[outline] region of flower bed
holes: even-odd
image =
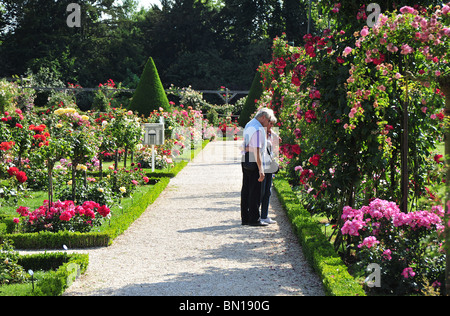
[[[115,238],[126,230],[130,224],[144,212],[147,208],[159,195],[169,183],[170,178],[159,178],[154,180],[158,182],[153,186],[144,186],[140,193],[135,193],[134,198],[127,198],[118,206],[111,209],[113,216],[101,225],[97,232],[77,232],[65,230],[56,232],[46,231],[22,233],[16,233],[10,232],[11,228],[15,228],[12,217],[3,221],[8,222],[7,227],[9,227],[9,233],[0,235],[0,241],[7,239],[13,240],[17,249],[61,249],[62,245],[66,245],[70,248],[79,248],[102,247],[110,245]],[[59,219],[65,226],[64,220]]]

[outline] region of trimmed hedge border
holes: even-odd
[[[313,219],[310,214],[300,203],[296,195],[293,191],[287,180],[284,179],[282,172],[274,178],[273,184],[280,201],[285,209],[290,220],[302,246],[305,256],[319,276],[322,280],[326,295],[331,296],[367,296],[362,287],[348,272],[347,268],[326,237],[321,230],[318,222]]]
[[[35,271],[40,270],[48,271],[49,270],[56,270],[49,273],[41,280],[36,283],[35,290],[30,294],[33,296],[59,296],[63,294],[65,290],[69,287],[76,278],[85,273],[89,263],[89,254],[48,253],[38,254],[21,256],[18,263],[27,271],[30,269]]]

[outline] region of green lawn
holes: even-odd
[[[8,285],[4,285],[0,286],[0,296],[31,296],[33,293],[33,282],[32,284],[31,279],[30,277],[29,282],[25,283],[14,284]],[[44,279],[45,275],[49,273],[49,271],[33,271],[34,273],[33,277],[34,281],[34,285],[36,285],[39,280]]]
[[[45,191],[34,191],[36,192],[29,191],[26,198],[21,201],[18,202],[18,205],[12,206],[7,206],[3,205],[0,209],[0,215],[18,215],[16,211],[16,209],[20,206],[26,206],[30,208],[32,210],[36,209],[41,206],[42,206],[44,200],[48,199],[48,193]]]

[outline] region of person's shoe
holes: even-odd
[[[264,222],[268,224],[274,224],[277,222],[273,220],[268,217],[265,219],[261,219],[261,222]]]
[[[264,226],[268,226],[268,223],[260,221],[258,221],[254,223],[249,223],[250,226],[261,226],[259,227]]]

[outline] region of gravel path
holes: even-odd
[[[275,194],[272,194],[269,215],[278,222],[267,227],[240,226],[240,193],[242,177],[240,168],[238,142],[218,142],[211,143],[171,181],[167,188],[139,219],[109,247],[88,250],[90,261],[87,272],[68,289],[64,295],[125,295],[222,296],[261,295],[265,296],[288,295],[324,295],[321,283],[306,261],[288,220]]]

